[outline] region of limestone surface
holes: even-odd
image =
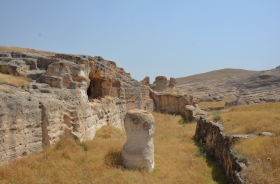
[[[167,88],[168,81],[166,77],[164,76],[157,76],[155,79],[154,83],[152,84],[155,84],[154,90],[160,92],[165,91]]]
[[[170,78],[168,87],[170,88],[174,88],[177,83],[175,78]]]
[[[124,130],[124,120],[126,112],[130,109],[136,108],[151,111],[153,110],[153,101],[149,96],[149,87],[142,85],[128,74],[123,68],[118,68],[115,62],[106,60],[99,56],[95,57],[82,55],[52,54],[47,54],[24,52],[0,51],[0,64],[1,70],[10,75],[25,76],[32,79],[26,90],[5,84],[0,84],[0,164],[5,163],[15,158],[21,157],[55,144],[64,134],[69,133],[76,137],[81,141],[90,140],[94,138],[96,130],[105,125],[111,125]]]
[[[125,129],[127,137],[127,140],[123,148],[122,155],[124,162],[124,166],[130,169],[143,168],[150,172],[154,169],[154,146],[153,142],[154,128],[154,118],[152,114],[146,111],[138,109],[133,109],[128,111],[125,117]]]

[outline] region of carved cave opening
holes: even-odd
[[[90,84],[87,91],[87,94],[89,98],[99,98],[103,96],[102,93],[102,84],[104,81],[104,80],[96,78],[95,79],[91,79]]]
[[[112,80],[108,79],[104,79],[101,77],[97,76],[91,77],[90,75],[90,84],[87,90],[87,94],[89,99],[93,99],[100,98],[107,96],[115,97],[119,97],[120,89],[120,83],[117,81]]]

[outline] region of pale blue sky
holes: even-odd
[[[168,77],[181,77],[223,68],[238,68],[250,70],[267,70],[280,65],[280,0],[161,0],[49,0],[45,1],[31,0],[0,0],[0,45],[9,46],[16,46],[57,52],[74,54],[99,55],[106,59],[114,61],[132,75],[135,79],[140,80],[149,75],[153,83],[155,76],[164,75]]]

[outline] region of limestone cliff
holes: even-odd
[[[21,52],[0,51],[0,67],[7,73],[11,75],[27,76],[33,80],[28,87],[28,91],[8,85],[0,84],[1,88],[6,88],[13,92],[9,93],[0,92],[0,164],[42,149],[43,147],[53,145],[66,133],[70,133],[74,135],[82,141],[89,140],[93,138],[97,129],[105,125],[112,125],[122,129],[124,128],[124,116],[129,109],[137,108],[152,111],[153,107],[153,102],[149,96],[149,90],[147,86],[142,86],[121,68],[117,67],[116,63],[104,59],[100,57],[95,57],[80,55],[52,54],[44,54]]]

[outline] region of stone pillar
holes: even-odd
[[[124,162],[124,166],[130,169],[144,168],[150,173],[154,168],[154,147],[153,143],[154,125],[154,118],[152,114],[144,110],[136,109],[131,109],[126,113],[124,124],[127,137],[127,140],[123,148],[122,155]]]

